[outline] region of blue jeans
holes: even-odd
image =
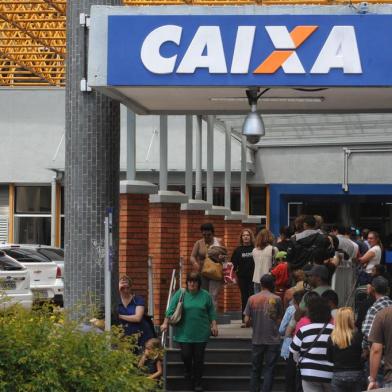
[[[259,283],[254,283],[254,294],[259,294],[257,293],[261,292],[261,284]]]
[[[340,372],[334,372],[331,383],[331,387],[333,392],[362,392],[362,383],[364,376],[362,371],[342,371]]]
[[[252,344],[252,367],[250,385],[250,392],[260,392],[261,380],[261,375],[263,367],[263,358],[265,363],[264,367],[263,378],[264,378],[262,392],[269,392],[272,390],[273,382],[273,378],[275,365],[279,357],[280,351],[280,345],[256,345]]]

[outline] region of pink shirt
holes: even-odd
[[[306,316],[304,316],[298,321],[295,328],[294,335],[295,336],[300,328],[306,325],[307,325],[311,324],[311,319]]]

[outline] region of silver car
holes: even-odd
[[[2,245],[0,249],[8,255],[19,262],[29,270],[30,274],[30,286],[34,295],[34,299],[39,300],[55,300],[55,295],[63,297],[64,285],[61,277],[61,268],[57,266],[57,264],[38,252],[30,246],[16,245]]]
[[[1,251],[0,252],[0,309],[6,308],[13,304],[17,303],[28,309],[32,309],[33,298],[33,294],[30,288],[30,278],[28,270],[21,264]]]

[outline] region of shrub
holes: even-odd
[[[138,356],[134,354],[135,342],[130,338],[124,338],[120,329],[115,328],[110,334],[93,332],[81,332],[79,324],[69,321],[64,321],[63,315],[51,312],[47,307],[29,312],[19,307],[13,307],[0,313],[0,392],[12,392],[55,392],[76,391],[85,392],[152,391],[157,385],[138,370]]]

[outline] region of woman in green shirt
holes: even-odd
[[[185,371],[185,378],[192,384],[193,390],[199,392],[203,391],[201,384],[202,373],[203,369],[205,348],[210,335],[217,336],[218,332],[216,320],[216,314],[211,295],[205,290],[201,289],[201,274],[194,272],[190,272],[187,276],[181,321],[175,327],[175,331],[174,340],[179,343],[181,350],[181,356],[184,363]],[[161,327],[162,332],[168,330],[168,318],[174,313],[182,291],[178,290],[173,297],[166,313],[166,317]]]

